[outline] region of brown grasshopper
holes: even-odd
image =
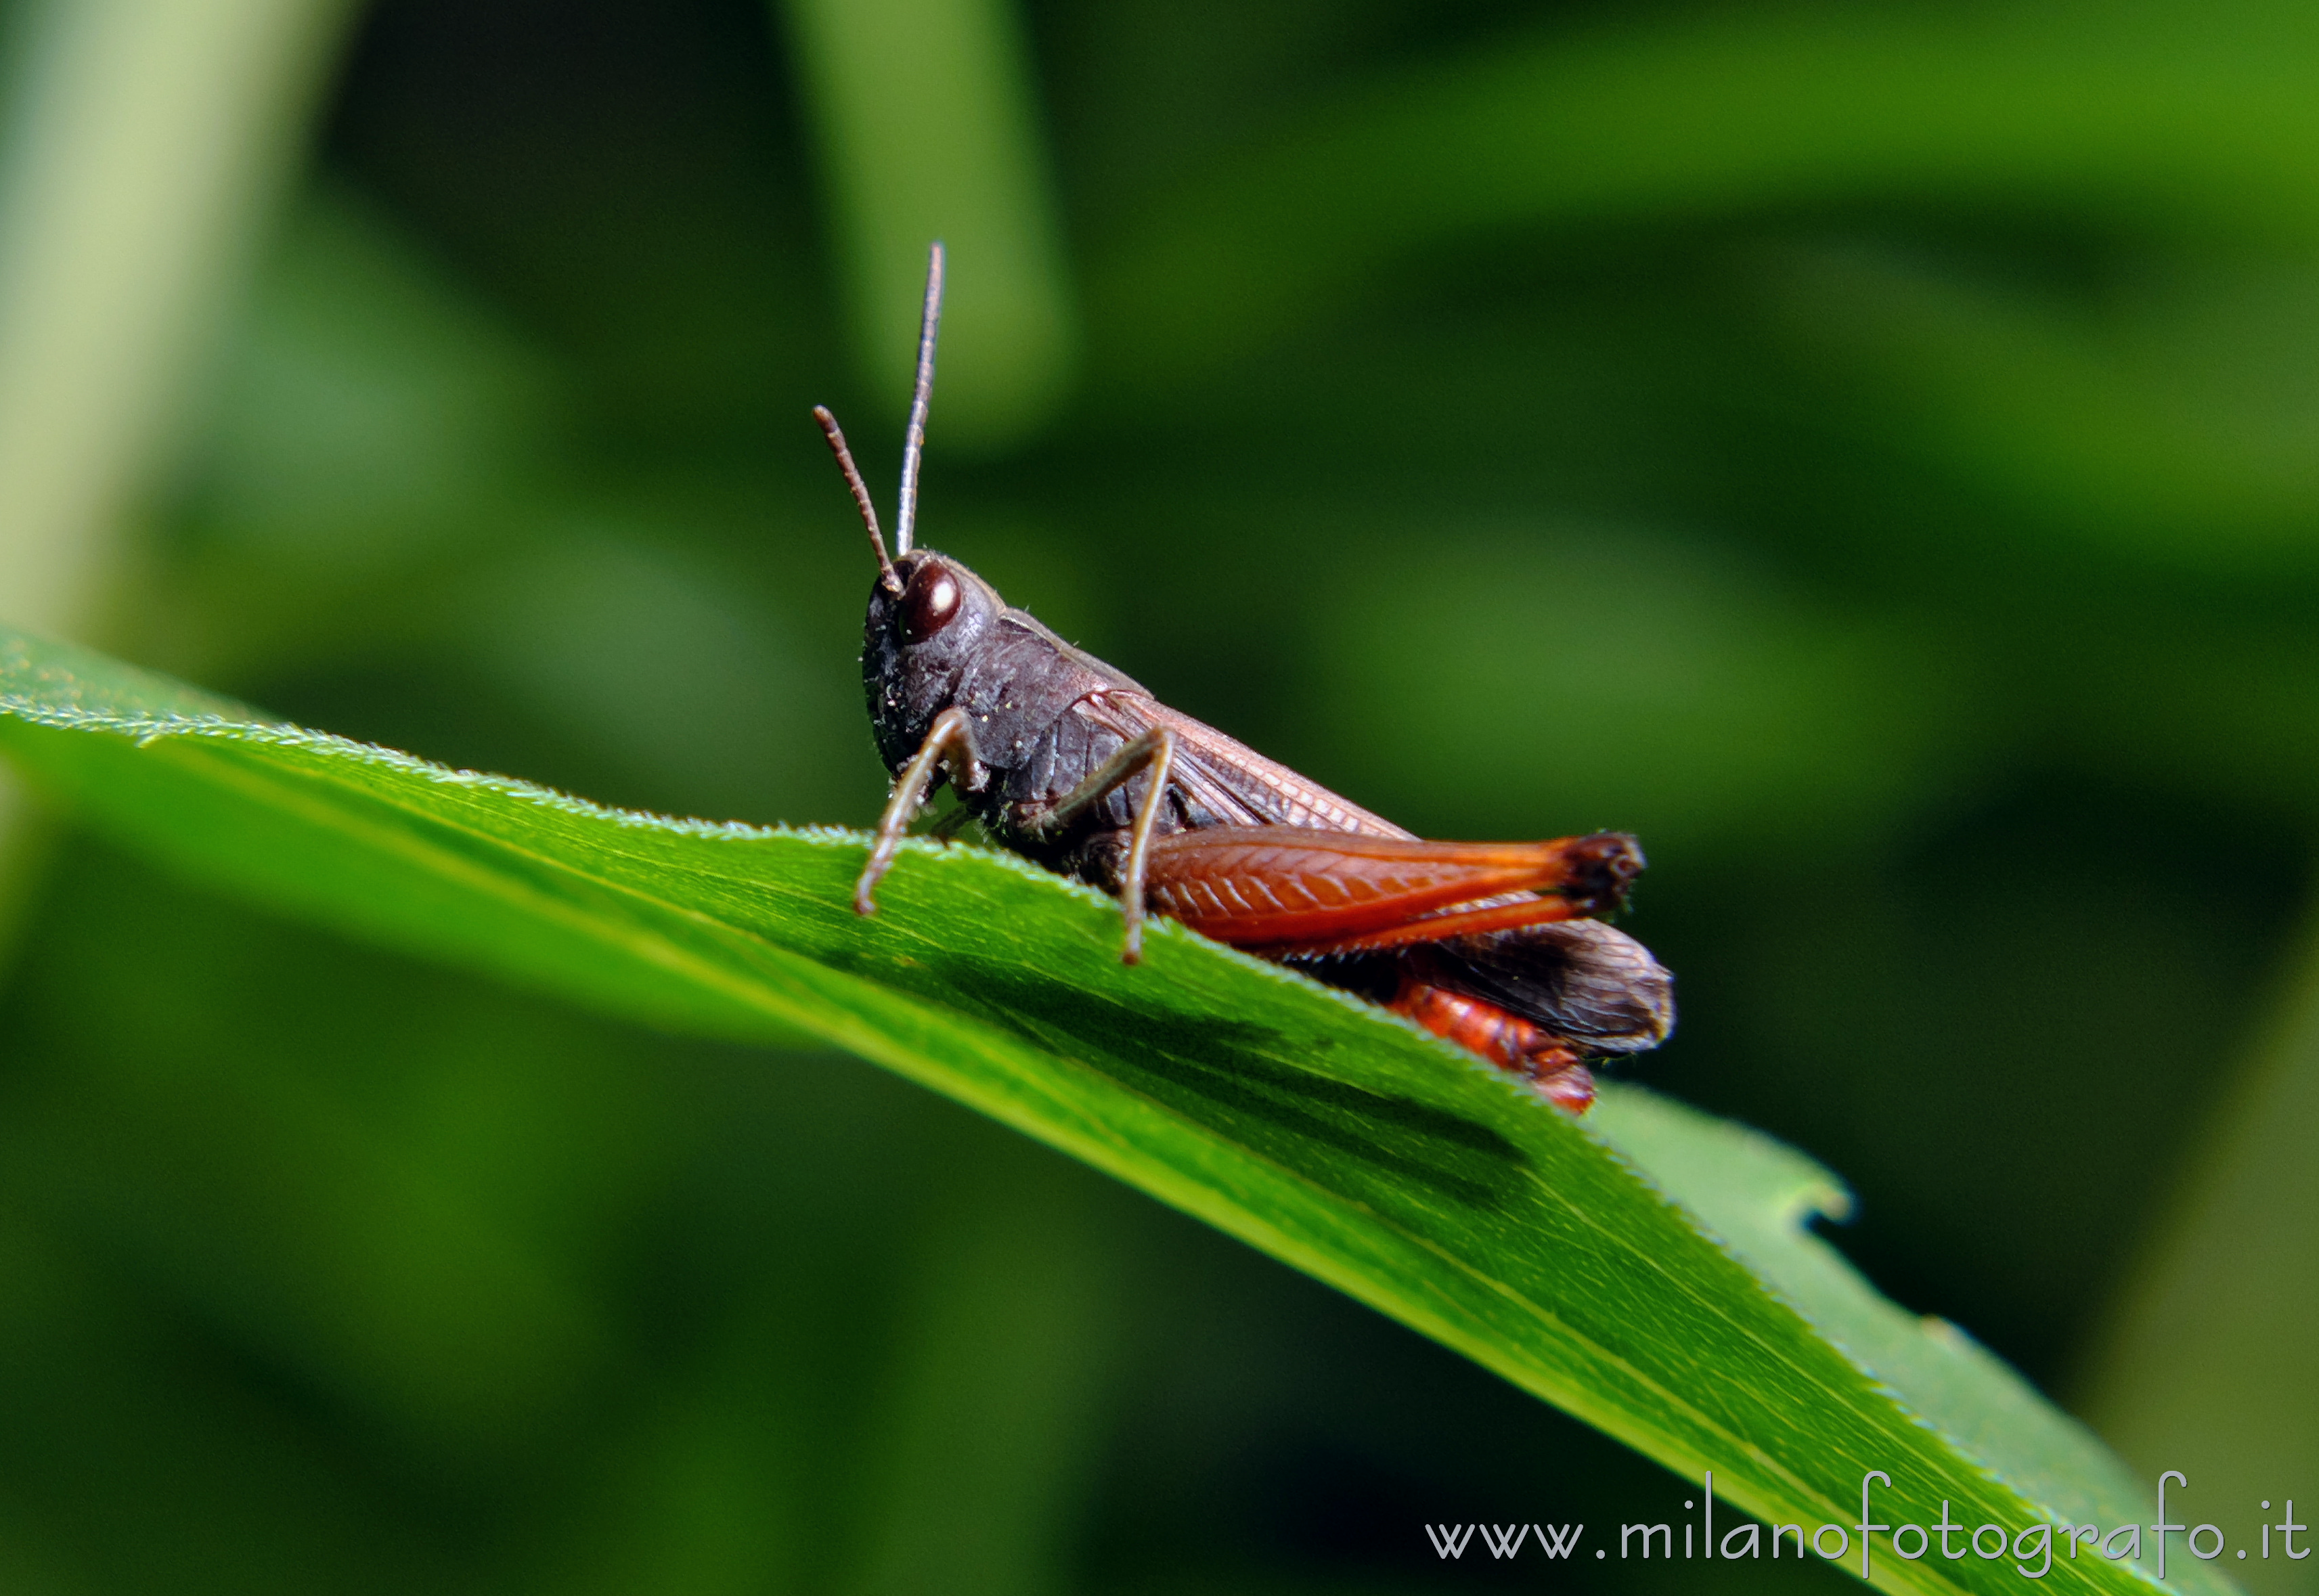
[[[952,557],[914,546],[917,487],[939,322],[944,256],[932,250],[904,456],[894,551],[889,557],[871,500],[834,416],[815,410],[869,533],[880,570],[868,603],[862,669],[875,740],[895,782],[854,894],[864,915],[911,820],[945,780],[995,842],[1117,897],[1124,923],[1123,961],[1137,962],[1147,911],[1369,997],[1524,1078],[1549,1102],[1583,1113],[1594,1095],[1587,1060],[1652,1049],[1673,1029],[1672,978],[1637,941],[1592,917],[1618,908],[1645,861],[1634,837],[1614,832],[1518,844],[1425,842],[1163,703],[1123,673],[1067,643]]]

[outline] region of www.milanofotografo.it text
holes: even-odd
[[[2141,1562],[2161,1581],[2174,1537],[2195,1557],[2206,1563],[2221,1557],[2303,1560],[2312,1553],[2301,1538],[2310,1527],[2295,1519],[2293,1499],[2282,1498],[2278,1519],[2261,1523],[2257,1546],[2232,1546],[2215,1524],[2169,1521],[2166,1500],[2169,1485],[2188,1489],[2187,1476],[2170,1469],[2159,1476],[2156,1519],[2114,1526],[2045,1520],[2017,1528],[1986,1523],[1972,1527],[1954,1520],[1948,1500],[1929,1522],[1879,1522],[1874,1517],[1873,1492],[1893,1487],[1886,1471],[1872,1469],[1861,1478],[1861,1518],[1849,1523],[1764,1525],[1745,1519],[1717,1531],[1713,1474],[1705,1474],[1701,1495],[1683,1501],[1684,1520],[1617,1525],[1615,1545],[1607,1533],[1587,1546],[1585,1524],[1428,1524],[1423,1528],[1433,1550],[1441,1560],[1461,1560],[1471,1548],[1497,1562],[1528,1554],[1555,1561],[1582,1556],[1736,1561],[1782,1555],[1783,1544],[1800,1560],[1809,1551],[1824,1561],[1847,1563],[1856,1555],[1861,1578],[1871,1578],[1875,1556],[1889,1555],[1911,1562],[1931,1555],[1954,1561],[1972,1556],[1991,1562],[2008,1560],[2022,1578],[2043,1579],[2059,1556]],[[2259,1504],[2267,1514],[2274,1505],[2267,1498]]]

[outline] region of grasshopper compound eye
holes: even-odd
[[[958,582],[949,569],[937,560],[925,560],[912,573],[898,605],[899,635],[906,645],[921,644],[944,629],[959,613],[961,596]]]

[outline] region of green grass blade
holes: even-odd
[[[847,906],[861,836],[677,822],[599,808],[518,782],[464,773],[263,719],[82,652],[0,631],[0,747],[102,825],[194,872],[326,922],[670,1027],[774,1041],[812,1038],[848,1049],[1030,1133],[1348,1292],[1692,1477],[1712,1469],[1719,1499],[1804,1530],[1856,1520],[1862,1473],[1887,1471],[1878,1517],[1926,1522],[1948,1501],[1958,1522],[2019,1527],[2093,1510],[2109,1525],[2140,1516],[2113,1464],[1986,1355],[1924,1357],[1920,1331],[1798,1229],[1797,1190],[1827,1185],[1790,1153],[1632,1093],[1611,1097],[1602,1135],[1528,1099],[1495,1073],[1377,1010],[1162,923],[1140,969],[1117,963],[1117,913],[1105,899],[998,853],[925,844],[907,850],[866,923]],[[1897,1560],[1879,1544],[1872,1577],[1894,1591],[2018,1590],[2012,1560]],[[2132,1568],[2091,1555],[2054,1563],[2045,1589],[2124,1591],[2143,1582]],[[2184,1590],[2222,1588],[2176,1546],[2168,1573]],[[1616,1554],[1616,1527],[1597,1526],[1586,1544]]]

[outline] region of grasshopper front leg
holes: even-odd
[[[865,916],[876,913],[872,894],[875,886],[890,867],[909,824],[922,807],[939,771],[945,771],[962,793],[980,789],[987,775],[975,750],[970,719],[964,710],[952,706],[938,714],[916,754],[898,774],[875,834],[873,844],[854,889],[855,912]]]

